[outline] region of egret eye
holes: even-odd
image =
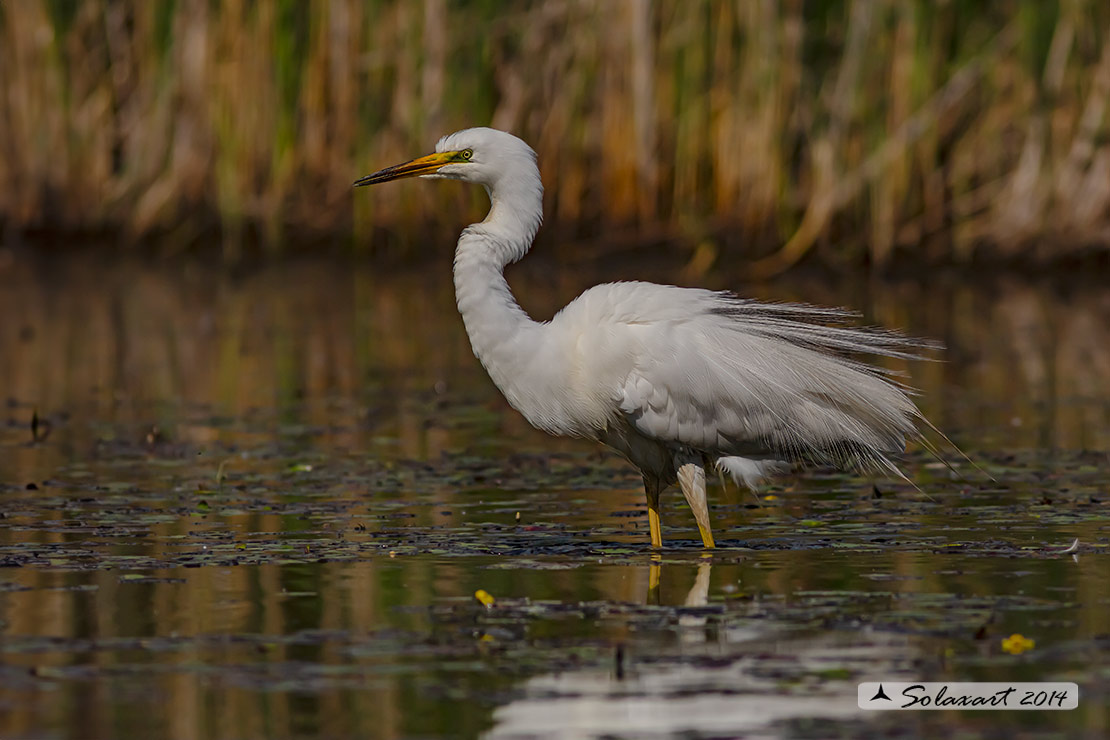
[[[466,149],[460,152],[460,157],[465,161],[469,161],[473,156],[473,149]]]

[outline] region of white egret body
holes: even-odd
[[[405,177],[450,178],[484,185],[492,206],[485,220],[462,230],[454,261],[455,297],[475,354],[510,404],[533,425],[552,434],[593,438],[619,451],[641,471],[647,495],[651,543],[662,546],[659,506],[661,490],[678,481],[696,519],[705,547],[714,547],[706,499],[705,468],[713,464],[749,487],[789,462],[801,461],[878,466],[897,472],[888,455],[903,450],[906,438],[916,436],[921,415],[906,393],[879,369],[852,358],[857,352],[911,358],[922,343],[892,332],[841,326],[851,313],[803,305],[757,303],[728,293],[639,282],[604,284],[587,290],[548,322],[535,322],[518,306],[503,275],[504,266],[526,255],[542,219],[542,185],[533,150],[516,136],[488,128],[470,128],[441,138],[433,154],[360,178],[354,185],[368,185]]]

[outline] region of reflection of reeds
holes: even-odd
[[[1008,257],[1034,243],[1039,257],[1065,253],[1079,246],[1110,244],[1110,147],[1105,124],[1110,84],[1110,7],[1095,0],[977,4],[893,0],[839,4],[657,0],[468,3],[336,0],[310,4],[191,0],[172,3],[25,0],[0,6],[0,212],[10,227],[124,230],[134,236],[167,235],[169,248],[186,247],[218,226],[230,259],[250,240],[278,246],[290,235],[351,233],[358,242],[385,243],[392,228],[454,224],[473,211],[477,194],[447,187],[413,200],[402,186],[352,200],[348,185],[357,174],[424,150],[442,132],[486,122],[521,133],[537,147],[546,172],[551,220],[569,230],[597,227],[698,238],[715,235],[767,274],[787,267],[832,237],[855,258],[884,263],[900,249],[960,260],[982,246]]]
[[[171,438],[208,448],[224,434],[241,442],[234,428],[182,420],[182,406],[241,421],[260,409],[298,408],[290,422],[335,429],[311,440],[333,459],[365,454],[369,468],[383,463],[373,437],[389,434],[397,443],[390,454],[416,461],[475,444],[473,422],[460,430],[446,422],[460,407],[434,408],[417,400],[442,379],[452,399],[473,394],[495,403],[490,430],[505,450],[586,448],[587,442],[554,440],[532,429],[500,400],[472,356],[453,306],[445,258],[437,279],[421,272],[389,276],[318,263],[276,268],[236,280],[190,269],[160,269],[74,260],[38,274],[24,261],[0,267],[0,385],[9,399],[8,418],[73,413],[41,447],[8,444],[0,461],[0,482],[41,480],[86,462],[100,431],[118,433],[153,422],[150,401],[167,401],[165,429]],[[510,598],[637,603],[650,584],[649,566],[537,570],[477,568],[465,558],[390,558],[371,547],[362,561],[143,571],[142,576],[185,578],[185,583],[129,584],[118,569],[88,575],[38,566],[15,569],[5,579],[33,590],[6,595],[0,615],[14,646],[24,637],[46,637],[54,648],[43,652],[7,651],[12,677],[20,667],[51,688],[31,691],[0,718],[3,736],[27,736],[43,725],[73,728],[76,735],[267,736],[277,727],[320,725],[337,736],[392,737],[446,733],[476,721],[440,712],[425,721],[446,723],[434,733],[421,723],[411,679],[392,664],[425,659],[402,652],[387,628],[427,630],[428,604],[457,603],[480,587]],[[1109,449],[1110,301],[1105,290],[1077,290],[1052,300],[1047,292],[1019,282],[954,288],[913,283],[873,286],[870,300],[852,299],[876,321],[947,341],[950,362],[916,364],[911,378],[928,416],[975,451],[1029,446]],[[801,590],[850,587],[849,607],[863,594],[858,556],[839,560],[825,549],[800,548],[775,556],[774,567],[717,566],[665,564],[661,603],[702,602],[728,582],[773,605]],[[905,594],[999,594],[996,574],[941,570],[917,551],[894,551],[881,571],[905,577],[896,588]],[[306,692],[268,691],[210,677],[235,676],[236,666],[281,666],[307,660],[366,678],[355,690],[336,684]],[[118,474],[147,492],[136,502],[178,512],[187,489],[164,479],[155,454],[147,473],[115,468],[111,459],[90,462],[97,475]],[[1030,582],[1076,589],[1075,603],[1097,605],[1107,594],[1101,571],[1060,560]],[[131,555],[175,552],[198,521],[183,515],[119,544]],[[538,315],[547,316],[581,285],[553,286],[546,270],[513,278]],[[220,525],[245,541],[283,531],[291,516],[258,512],[227,515]],[[154,696],[121,694],[166,708],[162,713],[122,711],[117,703],[80,698],[117,689],[129,674]],[[69,543],[80,551],[94,535],[7,527],[4,542]],[[761,286],[762,297],[844,303],[825,280],[805,287]],[[355,478],[336,496],[360,498],[359,512],[372,517],[378,492],[363,489]],[[1068,534],[1090,544],[1102,536],[1098,520],[1068,523]],[[947,527],[953,514],[946,511],[908,515],[904,525]],[[616,510],[642,505],[642,492],[632,487],[603,497]],[[1103,631],[1096,606],[1078,612],[1080,636]],[[687,619],[677,639],[728,639]],[[318,631],[326,637],[319,648],[287,642],[280,636]],[[229,463],[229,472],[284,463],[262,456]],[[73,655],[63,637],[93,637],[100,647]],[[412,491],[413,511],[428,519],[440,510]],[[433,496],[439,502],[473,500],[451,484]],[[206,467],[214,475],[216,462],[186,461],[186,482]],[[563,279],[590,284],[596,277],[562,269]],[[615,622],[604,627],[625,640],[641,639]],[[356,645],[399,651],[361,653],[348,650],[347,633]],[[567,507],[594,494],[567,490]],[[55,485],[34,496],[67,497]],[[142,637],[145,657],[125,646]],[[730,509],[733,523],[757,515]],[[758,623],[773,624],[773,614],[760,609]],[[147,659],[159,668],[135,675]],[[88,673],[57,674],[86,664]],[[451,672],[455,685],[469,674]]]
[[[258,409],[283,409],[302,399],[307,405],[298,423],[327,427],[336,422],[330,399],[369,409],[366,424],[352,419],[333,441],[344,448],[363,449],[380,433],[399,439],[401,455],[417,459],[459,445],[454,431],[443,432],[438,410],[415,400],[442,382],[449,391],[489,400],[491,431],[547,449],[556,442],[533,430],[504,404],[473,358],[453,304],[448,261],[439,260],[440,280],[421,273],[385,276],[313,263],[263,272],[242,281],[128,266],[98,267],[93,260],[81,260],[43,279],[19,261],[0,274],[0,388],[23,405],[17,418],[29,425],[34,407],[44,420],[65,410],[126,424],[163,424],[147,404],[166,399],[240,419]],[[928,417],[975,449],[1055,446],[1096,449],[1110,448],[1110,420],[1105,391],[1110,379],[1110,303],[1102,290],[1078,290],[1050,301],[1044,287],[1002,282],[992,286],[870,285],[868,297],[848,286],[815,282],[760,287],[756,298],[782,300],[806,299],[828,305],[856,304],[867,312],[869,321],[940,339],[949,347],[942,363],[895,364],[893,368],[912,372],[910,383],[924,391],[920,400]],[[571,282],[553,287],[549,268],[512,276],[529,309],[544,319],[597,276],[575,271]],[[34,480],[35,471],[20,468],[13,477]],[[211,427],[199,427],[188,434],[219,434]],[[215,440],[202,435],[188,440],[205,445]],[[167,409],[169,426],[182,409]],[[638,278],[660,277],[641,270]]]

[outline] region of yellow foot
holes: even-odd
[[[657,507],[649,506],[649,522],[651,543],[654,548],[662,548],[661,521]]]
[[[707,526],[702,526],[699,522],[699,529],[703,543],[703,546],[708,549],[716,548],[711,530]]]

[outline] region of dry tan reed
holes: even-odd
[[[323,0],[130,2],[19,0],[0,4],[0,217],[9,230],[120,231],[130,244],[155,236],[162,250],[186,249],[219,233],[228,259],[252,241],[275,248],[304,236],[404,248],[413,235],[453,227],[476,211],[480,193],[444,187],[415,200],[403,186],[353,199],[349,182],[366,171],[423,151],[443,132],[483,123],[515,131],[537,146],[547,184],[550,233],[612,239],[662,236],[715,245],[754,263],[756,274],[776,274],[820,248],[850,260],[883,264],[902,253],[934,260],[966,260],[975,255],[1053,257],[1110,244],[1110,146],[1106,118],[1110,84],[1110,6],[1097,0],[979,3],[888,0],[833,3],[648,0],[447,3],[443,0]]]

